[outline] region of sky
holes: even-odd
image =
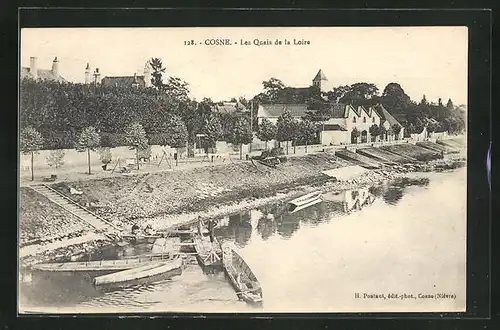
[[[72,82],[83,82],[86,63],[90,63],[91,69],[99,68],[102,76],[113,76],[142,74],[146,61],[153,57],[161,58],[166,67],[167,75],[179,77],[189,83],[191,96],[199,100],[206,96],[215,101],[229,100],[232,96],[250,98],[262,91],[262,82],[272,77],[280,79],[287,87],[308,87],[319,69],[323,70],[330,87],[365,82],[376,84],[381,93],[388,83],[397,82],[413,100],[419,101],[425,93],[427,100],[436,102],[440,96],[445,103],[450,97],[457,104],[467,104],[467,50],[468,36],[466,27],[262,27],[204,28],[51,28],[21,29],[21,65],[28,67],[32,56],[36,57],[38,68],[50,70],[54,57],[58,57],[61,76]],[[230,39],[231,45],[204,45],[206,39]],[[255,39],[263,41],[270,40],[273,45],[253,45]],[[308,41],[309,44],[294,45],[294,39]],[[241,40],[248,40],[252,45],[241,45]],[[184,45],[192,39],[197,45]],[[273,44],[277,39],[281,41],[282,46]],[[291,45],[283,45],[285,38]]]

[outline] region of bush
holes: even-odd
[[[274,157],[280,156],[285,154],[283,148],[279,147],[275,147],[271,149],[270,154],[273,158]]]

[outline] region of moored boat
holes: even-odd
[[[195,236],[194,240],[195,244],[194,247],[196,252],[196,256],[199,263],[202,267],[222,267],[222,250],[215,236],[212,243],[208,237]]]
[[[253,305],[261,305],[263,301],[263,296],[262,289],[258,280],[244,260],[236,251],[228,246],[226,245],[222,247],[223,251],[223,256],[222,260],[224,271],[236,292],[237,298]]]
[[[181,258],[177,258],[173,260],[159,262],[140,267],[114,273],[94,278],[93,283],[95,287],[101,290],[114,290],[135,285],[147,284],[167,280],[175,276],[181,275],[182,273],[183,262]]]
[[[289,213],[293,213],[321,202],[322,201],[321,197],[322,195],[321,191],[316,191],[304,195],[289,202],[289,207],[288,209]]]

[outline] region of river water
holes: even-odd
[[[264,305],[257,309],[238,301],[233,289],[221,273],[213,275],[204,274],[197,264],[189,265],[181,275],[165,282],[106,293],[97,292],[87,278],[73,275],[43,277],[34,277],[32,283],[20,286],[20,303],[24,310],[69,313],[122,312],[293,312],[461,311],[465,308],[466,213],[466,167],[448,172],[420,174],[430,179],[425,185],[390,185],[326,194],[323,202],[289,215],[282,204],[272,204],[261,208],[219,219],[219,226],[214,230],[219,239],[233,244],[259,279],[264,292]],[[148,252],[149,245],[122,248],[112,247],[88,258],[105,259]],[[389,299],[389,293],[413,295],[410,299]],[[445,293],[451,296],[443,299],[436,298],[438,293]],[[374,293],[384,298],[372,298]]]

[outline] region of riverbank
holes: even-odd
[[[148,223],[159,229],[166,229],[196,221],[200,218],[215,218],[262,206],[280,200],[285,200],[312,190],[339,191],[377,185],[399,178],[410,177],[410,172],[424,172],[449,169],[465,165],[464,158],[448,157],[426,163],[418,162],[388,166],[383,169],[368,171],[348,181],[336,181],[321,171],[352,165],[330,153],[318,153],[299,157],[294,157],[276,168],[272,168],[249,162],[193,169],[184,171],[147,174],[131,177],[121,177],[60,183],[51,186],[79,203],[86,206],[101,217],[128,228],[134,223],[141,225]],[[36,247],[27,246],[19,256],[29,263],[47,261],[58,257],[63,259],[99,248],[103,245],[112,243],[107,239],[94,239],[87,235],[89,239],[74,245],[69,238],[60,238],[54,248],[50,248],[51,240]],[[21,212],[21,222],[25,224],[30,221],[40,225],[40,221],[45,221],[46,233],[59,226],[47,216],[33,222],[33,217],[37,213],[28,202]],[[70,187],[84,192],[80,195],[72,195],[68,192]],[[45,208],[52,209],[56,206],[45,205]]]

